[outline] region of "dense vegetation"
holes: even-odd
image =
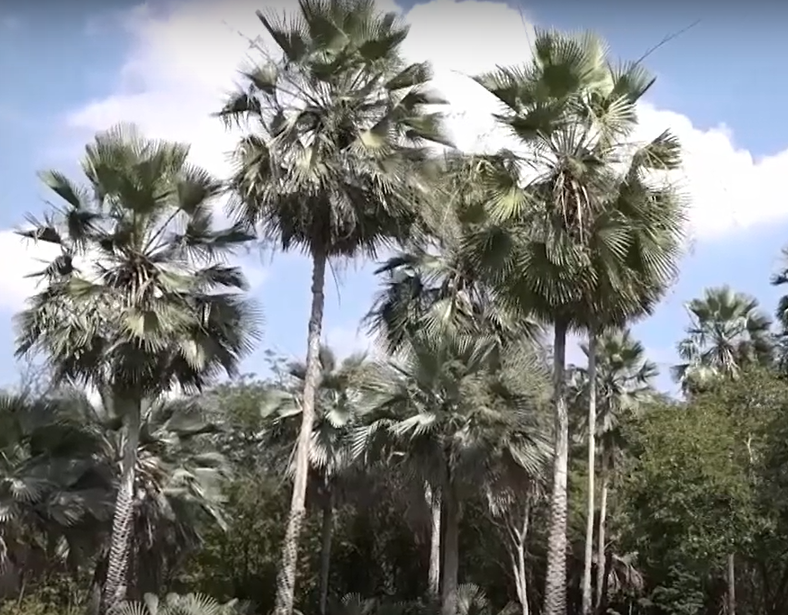
[[[474,77],[501,104],[496,119],[522,146],[488,156],[456,151],[440,120],[447,102],[430,89],[430,65],[406,63],[399,50],[409,31],[396,16],[379,13],[371,0],[304,0],[288,17],[257,13],[271,43],[216,117],[243,130],[231,178],[216,178],[189,163],[187,145],[150,140],[126,124],[100,134],[86,147],[81,182],[51,171],[41,177],[58,199],[42,216],[31,216],[24,237],[56,246],[59,255],[38,274],[40,285],[15,323],[18,356],[33,361],[20,386],[0,396],[0,614],[39,615],[77,611],[138,614],[309,613],[571,614],[782,614],[788,595],[788,384],[785,378],[788,296],[779,303],[773,323],[755,299],[726,288],[712,288],[688,305],[689,320],[673,375],[683,394],[679,400],[654,389],[657,368],[629,327],[652,312],[679,272],[688,203],[670,180],[681,164],[681,144],[667,131],[648,142],[635,141],[638,102],[655,81],[640,63],[617,63],[596,36],[538,32],[525,64]],[[307,254],[313,267],[308,337],[303,363],[291,363],[271,352],[251,377],[240,372],[242,361],[261,340],[260,312],[232,255],[257,246]],[[364,324],[377,339],[374,351],[341,358],[321,343],[326,268],[348,258],[376,264],[379,287]],[[566,365],[568,333],[582,337],[585,365]]]

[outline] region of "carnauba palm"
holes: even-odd
[[[597,517],[597,560],[595,595],[595,607],[600,608],[606,598],[603,594],[605,567],[602,563],[607,561],[606,541],[607,511],[610,478],[623,448],[623,435],[622,424],[627,418],[637,414],[642,405],[653,400],[655,392],[653,382],[658,374],[658,367],[647,358],[644,346],[632,336],[629,330],[608,329],[598,337],[595,344],[582,344],[581,348],[588,359],[589,369],[575,368],[570,386],[572,398],[589,409],[589,398],[593,391],[595,400],[593,415],[590,411],[582,428],[590,439],[589,429],[595,429],[595,437],[600,443],[600,490],[598,515],[593,497],[589,499],[590,507],[588,520],[592,522]],[[596,357],[591,357],[591,351],[595,350]],[[595,386],[589,386],[594,378]]]
[[[510,342],[538,338],[540,327],[526,313],[514,311],[515,303],[506,303],[489,278],[477,267],[468,243],[491,223],[486,209],[490,193],[482,181],[492,172],[502,172],[501,160],[493,157],[473,156],[452,153],[445,156],[439,166],[439,179],[433,187],[435,196],[422,218],[421,227],[399,251],[379,267],[376,272],[381,278],[381,287],[365,320],[367,324],[390,352],[395,353],[405,346],[411,337],[440,339],[449,336],[458,344],[474,345],[483,337],[497,342],[500,347]]]
[[[240,125],[245,132],[236,149],[232,211],[275,250],[304,252],[312,261],[311,299],[302,412],[290,515],[284,543],[276,604],[277,615],[292,613],[299,534],[305,512],[309,445],[315,413],[315,399],[320,370],[319,351],[323,314],[326,267],[333,258],[375,257],[381,248],[406,236],[417,218],[427,179],[421,171],[428,154],[427,143],[442,140],[434,105],[441,102],[425,88],[432,75],[428,63],[406,63],[399,52],[409,30],[394,13],[380,13],[371,0],[302,0],[287,14],[256,13],[273,45],[261,51],[258,63],[242,73],[242,87],[217,114],[228,123]]]
[[[394,449],[390,463],[396,463],[415,484],[428,484],[432,493],[439,493],[443,509],[440,531],[440,549],[443,554],[441,569],[441,614],[456,614],[460,601],[458,593],[459,529],[463,500],[471,493],[484,494],[503,485],[521,484],[523,478],[540,475],[549,451],[533,391],[522,385],[538,380],[539,364],[528,345],[520,348],[507,347],[507,356],[501,357],[496,341],[482,338],[471,344],[461,337],[411,337],[399,357],[381,364],[371,373],[365,402],[369,408],[366,424],[355,430],[354,453]]]
[[[352,455],[349,436],[359,419],[361,388],[369,370],[374,367],[363,353],[351,355],[340,361],[330,347],[321,344],[319,357],[321,370],[317,393],[316,412],[309,452],[310,476],[310,490],[322,514],[321,537],[321,557],[319,591],[319,615],[325,615],[329,596],[329,580],[335,509],[340,503],[339,496],[352,482],[354,470],[363,472]],[[293,463],[300,423],[306,366],[299,360],[288,365],[279,403],[271,404],[263,411],[267,423],[266,442],[271,449],[284,453],[287,474],[292,474],[295,468]]]
[[[686,337],[678,343],[677,350],[682,362],[673,368],[673,375],[686,393],[698,392],[709,386],[718,378],[736,378],[743,367],[750,365],[770,365],[774,350],[774,339],[771,332],[771,320],[760,308],[757,299],[744,293],[736,292],[727,286],[704,289],[703,297],[694,299],[687,303],[686,308],[690,321],[686,329]]]
[[[632,134],[637,125],[636,103],[654,81],[638,63],[615,66],[609,60],[606,45],[593,35],[570,36],[547,31],[537,32],[531,61],[522,66],[506,67],[477,79],[502,105],[497,119],[522,142],[521,150],[499,154],[515,172],[490,174],[488,181],[490,224],[472,239],[479,269],[498,281],[499,293],[539,319],[554,325],[555,456],[545,609],[546,615],[564,615],[566,600],[566,539],[568,428],[564,373],[566,334],[569,329],[591,330],[621,323],[651,309],[675,276],[685,217],[682,200],[663,174],[681,164],[678,141],[667,131],[645,145],[633,141]]]
[[[31,227],[21,232],[26,238],[56,246],[60,253],[37,275],[39,287],[17,319],[17,354],[41,353],[51,366],[55,380],[96,386],[124,419],[126,431],[122,477],[117,496],[109,564],[103,602],[105,609],[124,597],[128,566],[134,478],[143,404],[176,388],[195,391],[219,373],[233,373],[256,337],[256,311],[240,291],[247,287],[241,270],[227,262],[227,257],[251,237],[237,225],[219,229],[214,227],[214,202],[223,185],[203,170],[188,164],[188,145],[145,139],[133,126],[120,125],[98,135],[87,147],[81,166],[87,182],[82,186],[53,170],[42,175],[43,183],[60,199],[41,219],[29,218]]]

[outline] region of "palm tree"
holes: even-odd
[[[134,517],[131,549],[136,566],[133,570],[133,585],[137,598],[147,591],[159,591],[179,572],[185,559],[202,545],[201,529],[213,524],[224,529],[222,484],[230,472],[224,457],[212,446],[211,435],[217,427],[207,421],[199,398],[180,398],[171,400],[160,399],[146,407],[142,415],[135,481]],[[109,455],[105,460],[109,468],[117,468],[122,452],[123,439],[117,428],[119,422],[103,408],[94,406],[95,413],[93,421]]]
[[[43,286],[17,318],[17,354],[41,353],[48,359],[55,383],[67,382],[95,387],[125,422],[123,470],[117,497],[103,604],[106,609],[123,599],[127,582],[132,527],[135,474],[144,403],[173,389],[198,390],[219,372],[234,373],[256,336],[255,309],[238,291],[247,288],[241,270],[222,261],[251,237],[238,225],[218,230],[213,228],[213,199],[221,193],[222,184],[187,162],[189,148],[183,144],[145,140],[133,126],[118,126],[97,135],[87,147],[82,166],[88,183],[82,187],[54,170],[43,175],[43,182],[63,200],[39,221],[30,217],[32,227],[21,235],[57,246],[60,253],[38,276]]]
[[[613,284],[600,285],[596,290],[597,294],[589,297],[587,330],[588,340],[585,350],[588,361],[588,379],[591,384],[587,397],[587,422],[591,427],[597,419],[597,347],[599,334],[607,328],[625,326],[634,319],[650,313],[675,276],[682,238],[683,215],[679,195],[667,184],[648,181],[655,172],[663,172],[678,169],[681,160],[677,142],[666,132],[655,140],[640,147],[629,161],[629,165],[616,181],[611,182],[609,200],[605,203],[606,215],[626,217],[633,249],[631,253],[641,256],[660,254],[659,263],[646,258],[638,258],[628,261],[625,275],[611,271],[604,257],[599,259],[599,266],[608,273],[614,273]],[[588,465],[588,495],[586,521],[586,536],[582,590],[582,610],[585,615],[590,615],[592,608],[592,569],[594,536],[596,436],[597,430],[590,427],[587,431]],[[650,212],[637,212],[637,208],[659,203],[673,205],[657,210],[660,220]],[[610,141],[609,146],[625,150],[633,145],[626,140],[627,129],[622,129],[622,138],[617,142]],[[633,102],[644,89],[637,85],[630,97]],[[618,154],[614,154],[606,161],[616,165]],[[609,249],[614,243],[601,242],[603,249]],[[647,245],[650,240],[653,244],[644,250],[640,246]],[[603,233],[607,231],[604,227],[597,230]]]
[[[673,367],[674,378],[680,382],[685,393],[691,394],[701,392],[720,378],[737,379],[743,367],[750,365],[769,365],[773,361],[775,349],[774,339],[771,333],[771,321],[759,308],[758,300],[748,295],[734,291],[728,286],[705,289],[703,297],[689,302],[686,306],[691,322],[686,331],[686,337],[678,343],[678,353],[683,362]],[[735,615],[735,568],[734,553],[728,555],[727,577],[728,581],[727,599],[729,612]],[[782,315],[778,306],[778,318]]]
[[[457,346],[471,348],[487,339],[500,353],[511,344],[534,343],[534,350],[538,349],[541,327],[526,314],[514,312],[513,306],[502,303],[487,279],[476,270],[467,250],[467,241],[478,228],[484,228],[489,222],[486,215],[488,192],[478,180],[491,170],[501,172],[500,161],[493,157],[448,153],[437,167],[438,173],[433,189],[437,197],[425,210],[420,231],[413,234],[407,243],[375,271],[383,279],[372,306],[364,321],[392,356],[407,349],[412,339],[429,339],[438,343],[445,338],[453,339]],[[440,601],[441,539],[441,491],[424,482],[425,501],[430,509],[430,539],[429,592],[434,602]],[[530,381],[519,383],[526,388],[541,384]]]
[[[673,376],[687,393],[701,391],[718,377],[736,378],[744,366],[755,364],[768,364],[772,361],[773,339],[770,331],[771,321],[759,308],[758,300],[746,294],[734,291],[727,286],[704,289],[704,297],[694,299],[685,306],[691,321],[686,330],[686,337],[678,343],[678,353],[683,362],[673,367]]]
[[[784,295],[778,300],[778,305],[775,311],[775,317],[780,329],[777,336],[775,351],[777,355],[776,359],[783,370],[788,366],[788,295]],[[788,247],[782,249],[781,253],[782,261],[777,272],[771,277],[771,284],[775,286],[783,286],[788,284]]]
[[[201,398],[180,398],[143,404],[135,475],[131,545],[130,592],[140,597],[145,590],[160,590],[178,570],[185,557],[201,544],[199,529],[212,522],[222,526],[220,483],[228,473],[224,458],[214,448],[212,438],[215,427],[204,420]],[[52,392],[46,399],[49,424],[33,438],[35,456],[63,455],[67,452],[90,468],[90,474],[82,473],[77,485],[90,485],[80,493],[91,494],[91,499],[83,498],[83,507],[72,505],[74,510],[82,510],[91,523],[73,527],[67,536],[71,550],[97,557],[99,563],[94,576],[98,581],[108,566],[108,545],[104,543],[104,521],[112,518],[112,503],[115,499],[125,440],[123,417],[116,414],[113,407],[91,401],[83,390],[61,389]]]
[[[359,415],[359,386],[368,366],[365,354],[351,355],[340,362],[333,351],[327,345],[321,345],[319,357],[321,371],[317,391],[316,415],[309,454],[312,483],[322,510],[319,614],[325,615],[328,597],[334,515],[342,479],[347,477],[352,465],[349,435],[354,428]],[[303,405],[302,397],[306,375],[306,365],[302,362],[292,362],[288,368],[288,374],[294,383],[292,387],[294,399],[269,407],[273,424],[268,437],[281,446],[283,439],[288,456],[292,461],[298,434],[294,419],[300,419]],[[292,464],[288,464],[288,471],[292,472],[294,468]]]
[[[277,587],[276,614],[285,615],[292,613],[299,534],[305,512],[309,448],[315,413],[326,265],[334,258],[375,257],[380,248],[405,235],[418,213],[414,206],[423,196],[424,181],[419,169],[427,155],[426,142],[441,141],[438,118],[428,107],[441,101],[424,89],[431,76],[428,63],[405,64],[399,50],[409,30],[395,14],[380,14],[371,0],[302,0],[296,13],[284,16],[256,13],[276,47],[273,55],[262,50],[263,62],[243,75],[243,88],[229,100],[219,114],[226,122],[246,125],[251,131],[240,141],[236,154],[236,172],[231,183],[236,198],[231,208],[238,217],[257,229],[261,237],[283,251],[296,249],[309,255],[313,266],[302,413],[291,506]]]
[[[555,454],[544,615],[564,615],[566,599],[566,550],[568,419],[565,385],[565,348],[567,332],[572,328],[589,331],[592,341],[598,330],[650,311],[676,274],[685,217],[682,200],[670,185],[657,179],[654,172],[676,168],[680,162],[678,142],[667,131],[646,145],[634,143],[630,136],[637,123],[635,103],[655,81],[636,63],[616,67],[608,60],[604,43],[591,34],[571,38],[556,32],[539,32],[534,43],[534,61],[523,67],[502,68],[476,79],[501,102],[502,111],[497,117],[523,144],[523,153],[501,152],[517,173],[491,178],[490,215],[498,223],[475,238],[480,268],[489,268],[509,299],[554,328]],[[583,609],[590,609],[590,559],[587,555]]]
[[[600,336],[595,347],[596,360],[592,361],[590,344],[582,344],[581,348],[588,358],[589,366],[596,364],[596,370],[577,368],[573,371],[577,377],[573,383],[571,396],[581,402],[587,408],[591,392],[595,391],[598,411],[593,419],[588,415],[585,427],[586,434],[590,431],[592,425],[600,445],[600,501],[597,525],[596,582],[595,606],[599,609],[604,598],[603,594],[606,554],[606,533],[607,505],[610,481],[616,460],[623,446],[621,428],[624,420],[638,411],[641,405],[654,398],[653,382],[658,373],[657,365],[647,359],[644,346],[633,338],[629,330],[608,330]],[[594,502],[594,492],[589,494],[590,501]],[[590,386],[591,378],[595,380],[596,386]],[[589,515],[593,522],[595,509]],[[595,467],[591,466],[588,471],[593,472]]]
[[[43,561],[51,569],[64,564],[72,569],[77,564],[78,538],[85,528],[103,524],[111,515],[108,505],[110,492],[96,485],[101,473],[95,466],[94,449],[84,439],[72,436],[59,419],[60,404],[50,397],[33,397],[27,394],[1,394],[0,399],[0,512],[0,570],[3,575],[17,575],[22,584],[31,576],[42,572],[39,565]]]
[[[494,342],[480,338],[475,344],[451,339],[436,340],[431,338],[411,338],[406,352],[401,357],[379,367],[369,385],[373,421],[358,431],[355,444],[357,451],[374,446],[376,438],[384,438],[398,450],[401,465],[418,483],[427,482],[433,491],[441,494],[443,517],[441,526],[443,558],[441,593],[441,614],[455,615],[458,607],[459,526],[463,498],[470,490],[486,494],[488,485],[521,484],[523,476],[537,477],[549,451],[528,394],[518,392],[512,374],[529,367],[524,361],[528,353],[511,354],[506,369],[498,360]]]
[[[365,320],[372,333],[377,334],[390,353],[395,354],[413,337],[430,337],[438,340],[446,336],[472,344],[483,338],[497,341],[502,346],[515,340],[539,341],[542,332],[541,327],[527,314],[515,311],[516,306],[504,303],[491,283],[477,268],[467,245],[475,234],[492,226],[487,211],[490,195],[485,183],[489,175],[507,172],[499,159],[489,157],[448,154],[442,161],[439,179],[433,188],[436,194],[435,207],[426,207],[421,232],[415,233],[409,242],[375,271],[382,278],[381,287]]]

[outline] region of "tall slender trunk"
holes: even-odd
[[[521,615],[529,615],[530,610],[529,609],[526,572],[525,567],[525,561],[524,544],[518,551],[517,555],[518,577],[518,599],[521,605]]]
[[[592,329],[589,333],[588,350],[588,369],[589,391],[587,415],[588,447],[588,484],[587,509],[583,579],[582,584],[582,615],[590,615],[592,611],[592,570],[594,531],[595,493],[596,423],[596,350],[597,340],[596,331]]]
[[[565,388],[565,356],[567,328],[564,322],[556,322],[554,329],[554,451],[553,477],[547,559],[546,582],[543,615],[566,615],[566,588],[567,504],[568,442],[568,414]]]
[[[607,503],[609,487],[609,466],[607,456],[608,452],[603,449],[600,471],[600,481],[601,485],[600,494],[600,505],[597,538],[597,568],[596,591],[596,603],[597,609],[601,609],[606,590],[606,523]]]
[[[324,305],[324,288],[327,259],[325,253],[313,251],[312,300],[308,329],[306,367],[302,405],[301,423],[295,455],[295,469],[290,510],[283,543],[280,568],[277,580],[277,590],[274,611],[275,615],[292,615],[293,607],[300,532],[306,512],[305,508],[307,483],[309,467],[309,450],[314,420],[316,391],[320,374],[319,353]]]
[[[444,519],[443,547],[444,557],[442,569],[443,579],[441,590],[442,594],[441,601],[441,615],[456,615],[458,599],[459,536],[460,511],[457,496],[452,487],[448,486],[443,495],[444,510],[445,514]]]
[[[431,525],[430,528],[430,553],[428,583],[429,598],[437,604],[440,598],[441,548],[441,493],[439,489],[432,489],[429,484],[425,484],[425,497],[430,508]]]
[[[610,595],[609,588],[610,578],[612,574],[613,559],[606,551],[604,554],[603,573],[603,577],[601,597],[600,603],[598,611],[599,615],[607,615],[609,608],[609,599]],[[630,614],[632,611],[632,606],[630,602]]]
[[[117,492],[114,512],[106,578],[101,608],[101,612],[106,612],[125,599],[127,588],[131,544],[130,543],[133,524],[134,487],[141,420],[141,404],[137,400],[124,408],[126,432],[121,469],[121,478]]]
[[[334,510],[334,505],[333,494],[329,492],[326,503],[324,503],[321,532],[321,558],[319,611],[320,615],[326,614],[328,596],[333,532]]]
[[[727,558],[727,607],[728,605],[727,615],[735,615],[736,609],[736,592],[735,561],[735,557],[734,553],[730,553]]]
[[[521,606],[521,615],[529,615],[528,590],[527,574],[525,560],[525,551],[529,528],[530,516],[530,503],[526,502],[524,506],[522,518],[518,520],[509,516],[507,521],[510,539],[510,553],[517,596]]]

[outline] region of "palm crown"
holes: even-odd
[[[417,170],[426,157],[425,142],[442,140],[437,114],[429,111],[429,105],[442,102],[424,89],[432,74],[427,63],[405,64],[398,51],[409,30],[392,14],[378,14],[372,1],[301,0],[299,12],[286,19],[258,12],[258,17],[273,40],[281,57],[266,59],[263,64],[243,73],[245,88],[230,98],[218,115],[228,122],[244,122],[254,131],[241,140],[236,154],[237,170],[232,181],[237,198],[234,209],[240,218],[256,224],[264,237],[287,249],[293,248],[334,256],[374,255],[382,240],[404,234],[414,214],[413,204],[424,195]]]
[[[602,439],[604,449],[608,439],[618,441],[621,423],[630,413],[637,412],[641,405],[651,399],[654,394],[653,382],[659,372],[656,364],[647,359],[646,350],[642,343],[635,339],[629,330],[608,330],[599,336],[596,349],[597,360],[596,365],[597,413],[596,432],[598,437]],[[569,385],[573,396],[577,401],[587,404],[587,395],[590,384],[588,369],[576,367],[572,371],[573,376],[570,380],[574,386]],[[588,344],[584,343],[580,347],[586,356],[589,352]]]
[[[702,298],[693,299],[686,305],[691,321],[686,330],[687,335],[678,345],[678,354],[683,362],[673,367],[673,374],[686,390],[705,386],[717,376],[736,377],[741,369],[747,365],[768,363],[772,358],[773,341],[770,331],[771,321],[759,308],[757,300],[743,293],[735,292],[727,286],[706,289]]]
[[[662,174],[680,165],[680,148],[677,139],[667,132],[642,145],[632,140],[632,133],[637,125],[636,103],[654,81],[637,63],[618,67],[606,63],[604,46],[593,36],[571,37],[543,31],[536,38],[534,63],[525,67],[508,68],[477,78],[503,105],[498,119],[522,141],[523,152],[503,152],[516,174],[496,172],[488,177],[492,218],[498,222],[483,230],[476,239],[481,264],[487,261],[511,283],[515,298],[541,317],[583,327],[582,316],[618,322],[652,307],[677,273],[677,260],[682,248],[685,215],[681,196]]]
[[[537,337],[541,329],[529,316],[503,297],[475,268],[474,254],[470,247],[475,236],[491,225],[487,212],[489,193],[488,187],[476,181],[492,171],[504,171],[501,160],[494,157],[469,157],[451,154],[444,157],[439,185],[432,188],[441,195],[433,207],[426,208],[422,221],[427,233],[413,233],[410,241],[395,255],[389,258],[375,273],[383,275],[381,288],[366,319],[368,326],[379,335],[389,351],[395,352],[407,345],[408,338],[416,335],[436,340],[446,337],[471,345],[481,337],[504,343],[516,339]]]
[[[247,288],[241,270],[223,262],[227,255],[251,238],[237,226],[214,230],[213,199],[220,193],[221,184],[204,171],[187,163],[188,146],[145,140],[133,126],[119,126],[97,136],[87,148],[82,168],[89,183],[81,187],[57,172],[44,173],[43,182],[64,201],[40,221],[30,218],[34,228],[21,232],[26,237],[58,246],[60,253],[38,276],[43,286],[18,317],[18,355],[37,350],[44,351],[58,378],[122,387],[138,395],[154,395],[175,385],[198,387],[220,369],[232,373],[255,337],[254,309],[238,291]]]
[[[364,375],[370,367],[364,354],[351,355],[340,361],[330,347],[322,344],[319,356],[321,369],[317,395],[316,414],[309,451],[310,469],[317,474],[322,484],[320,488],[328,488],[330,482],[347,470],[351,462],[348,435],[360,418],[360,402],[359,397]],[[293,472],[292,459],[298,432],[306,368],[302,361],[294,361],[287,366],[286,380],[270,399],[263,409],[263,417],[266,421],[265,438],[274,447],[285,452],[289,462],[287,471]]]
[[[502,364],[492,342],[481,340],[472,345],[445,338],[441,340],[418,338],[411,340],[404,356],[381,366],[368,383],[368,402],[374,409],[366,424],[356,431],[354,447],[357,452],[392,447],[404,455],[408,467],[439,489],[477,489],[480,482],[493,483],[523,472],[532,476],[540,475],[547,451],[544,427],[538,418],[538,387],[527,388],[542,379],[538,362],[526,348],[519,352],[510,349]],[[529,373],[531,377],[510,378],[514,372]]]

